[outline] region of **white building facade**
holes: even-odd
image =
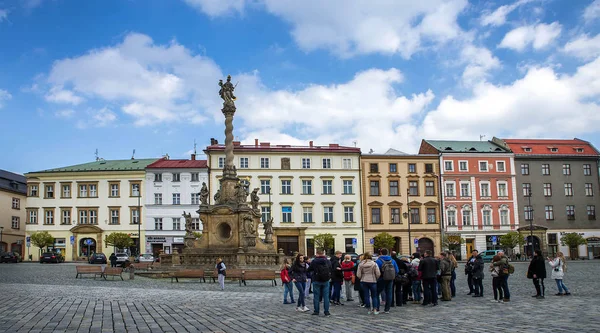
[[[193,229],[201,232],[201,225],[197,211],[199,207],[199,193],[204,182],[208,187],[208,170],[206,160],[196,160],[193,154],[191,160],[173,160],[164,158],[149,165],[146,169],[146,178],[145,213],[143,217],[145,231],[146,253],[160,254],[162,252],[166,254],[176,253],[184,248],[185,224],[184,212],[192,214]]]
[[[260,143],[256,140],[254,145],[242,145],[238,142],[234,142],[235,164],[238,176],[248,187],[250,192],[255,188],[259,188],[261,214],[263,221],[273,216],[276,247],[283,250],[286,255],[291,255],[297,251],[312,257],[315,253],[316,247],[314,243],[315,235],[329,233],[334,237],[335,243],[332,250],[340,250],[348,253],[363,252],[362,214],[360,190],[360,149],[332,144],[325,146],[315,146],[311,141],[309,146],[272,145],[266,142]],[[210,201],[219,188],[225,157],[224,145],[220,145],[213,139],[210,146],[206,150],[210,171]],[[263,235],[263,228],[259,227],[259,232]]]

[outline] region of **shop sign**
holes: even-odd
[[[133,237],[138,237],[139,239],[139,233],[128,233],[128,235],[130,238]]]
[[[173,243],[184,243],[184,237],[174,237],[173,239]]]
[[[147,236],[147,242],[152,243],[166,243],[166,239],[165,237]]]

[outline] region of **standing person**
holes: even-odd
[[[109,260],[112,268],[113,267],[117,267],[117,258],[115,254],[116,253],[112,253],[109,258]]]
[[[503,303],[503,286],[502,277],[500,271],[503,269],[501,265],[496,264],[501,261],[501,257],[498,254],[493,257],[492,262],[490,265],[490,270],[492,278],[492,285],[494,298],[493,302],[498,302]]]
[[[358,291],[359,297],[359,306],[364,307],[365,307],[365,299],[363,289],[361,285],[361,280],[358,276],[357,273],[359,264],[363,261],[363,255],[360,255],[353,269],[354,269],[354,274],[355,278],[354,289],[356,291]]]
[[[377,281],[381,274],[378,265],[372,261],[372,256],[370,252],[366,252],[363,256],[363,260],[360,261],[357,270],[357,276],[360,280],[361,285],[363,289],[363,294],[365,307],[368,309],[368,314],[379,314],[378,307],[379,309],[379,300],[377,292]]]
[[[501,277],[501,282],[504,293],[504,297],[503,302],[510,302],[510,294],[508,286],[508,279],[510,274],[508,273],[509,263],[508,257],[504,253],[503,251],[499,251],[497,254],[500,258],[500,260],[496,262],[493,262],[494,265],[500,267],[499,272],[499,277]]]
[[[424,254],[424,258],[420,262],[418,270],[421,272],[422,276],[424,299],[422,305],[423,307],[432,303],[434,307],[438,305],[438,297],[437,293],[435,289],[436,281],[436,274],[438,269],[437,262],[432,256],[431,250],[427,250]]]
[[[341,293],[341,288],[344,279],[344,275],[341,269],[341,263],[342,251],[336,251],[334,257],[331,258],[331,262],[332,270],[331,279],[332,291],[331,298],[332,304],[337,305],[345,305],[340,302]]]
[[[310,300],[311,287],[312,283],[312,272],[309,272],[308,269],[309,265],[310,266],[312,259],[305,257],[305,260],[307,271],[306,273],[307,277],[305,288],[305,300]]]
[[[385,291],[385,304],[384,313],[389,313],[392,302],[392,298],[393,296],[392,291],[395,278],[399,271],[399,269],[396,263],[388,254],[388,249],[381,249],[381,254],[378,258],[376,262],[381,272],[381,275],[377,281],[378,295]],[[377,311],[380,311],[379,307],[377,307]]]
[[[218,280],[221,290],[224,290],[224,285],[226,274],[226,267],[224,263],[223,262],[222,258],[218,258],[216,262],[216,266],[215,267],[217,271],[218,279]]]
[[[535,287],[536,291],[536,295],[532,296],[538,298],[538,299],[545,298],[545,291],[544,280],[547,276],[546,269],[543,257],[541,250],[535,250],[533,259],[530,263],[527,274],[527,278],[533,279],[533,283]]]
[[[456,289],[455,285],[456,275],[456,270],[458,267],[458,263],[455,257],[452,253],[448,253],[448,258],[451,262],[452,264],[452,268],[450,284],[451,296],[453,299],[456,295]]]
[[[324,315],[328,317],[330,314],[329,310],[330,300],[329,296],[330,294],[330,283],[332,267],[330,262],[324,254],[323,249],[317,249],[317,256],[312,261],[307,271],[312,273],[312,280],[313,298],[314,310],[313,315],[319,315],[320,307],[320,300],[323,296]]]
[[[282,283],[284,289],[283,304],[295,304],[293,293],[293,284],[290,277],[289,272],[291,266],[288,259],[285,258],[280,268],[280,275]],[[287,302],[287,297],[288,293],[290,296],[291,302]]]
[[[411,278],[412,282],[413,304],[420,304],[421,300],[422,288],[421,281],[422,283],[421,272],[418,270],[420,262],[420,253],[417,252],[413,254],[411,264],[412,267],[409,268],[409,275]]]
[[[568,289],[563,282],[564,274],[566,271],[566,261],[564,256],[562,252],[558,251],[555,259],[547,258],[551,267],[552,267],[551,278],[555,280],[557,285],[558,291],[557,296],[563,296],[563,295],[567,296],[571,295]]]
[[[351,255],[345,255],[344,260],[341,264],[341,269],[343,273],[344,284],[345,286],[346,301],[349,302],[355,301],[353,299],[353,286],[352,279],[354,275],[354,268],[355,264],[351,260]]]
[[[484,269],[484,265],[483,258],[477,253],[473,265],[472,271],[474,288],[474,293],[473,297],[483,297],[483,287]]]
[[[400,282],[394,281],[392,285],[393,286],[392,291],[392,295],[393,295],[391,303],[391,307],[398,306],[402,306],[403,300],[403,295],[402,291],[403,286]],[[391,251],[391,257],[395,262],[399,270],[399,274],[407,274],[407,269],[405,263],[398,258],[396,251]]]
[[[307,277],[306,273],[307,269],[306,263],[304,262],[305,258],[302,254],[298,254],[291,268],[290,273],[292,280],[296,287],[298,291],[298,299],[296,311],[305,312],[310,310],[305,303],[305,292]]]
[[[399,269],[402,273],[403,268],[404,269],[404,273],[408,278],[408,279],[407,283],[403,284],[402,287],[402,305],[406,305],[408,300],[412,301],[412,281],[410,276],[408,275],[409,269],[411,266],[408,258],[404,257],[400,259],[400,260],[401,265],[399,265]]]
[[[473,280],[473,268],[478,252],[477,250],[473,250],[471,254],[471,256],[468,260],[465,267],[465,275],[467,275],[467,280],[469,288],[469,293],[466,295],[470,295],[473,294],[475,290]]]
[[[448,257],[446,252],[440,252],[440,274],[442,281],[441,285],[442,293],[442,301],[451,301],[451,297],[450,282],[452,274],[452,263]]]

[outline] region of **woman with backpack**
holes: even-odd
[[[493,264],[498,262],[502,259],[499,255],[495,255],[492,260],[492,264],[490,266],[490,270],[492,278],[492,285],[494,298],[493,302],[497,302],[502,303],[503,301],[503,278],[501,275],[500,271],[502,268],[502,266]]]
[[[303,312],[309,311],[309,309],[305,304],[305,291],[307,278],[306,274],[307,266],[303,259],[305,258],[302,254],[298,254],[295,259],[290,271],[290,275],[292,279],[292,281],[295,285],[298,291],[298,299],[296,311]]]
[[[368,314],[380,314],[377,310],[379,307],[379,300],[377,290],[377,281],[381,274],[378,266],[372,259],[372,254],[368,252],[363,255],[363,259],[360,263],[357,270],[357,276],[360,280],[363,291],[365,306],[368,310]]]
[[[568,289],[563,282],[564,274],[566,271],[566,261],[563,253],[559,251],[556,255],[556,257],[554,260],[548,257],[549,264],[552,267],[551,278],[555,280],[557,285],[558,291],[557,296],[563,296],[563,295],[567,296],[571,295]]]
[[[284,297],[283,304],[294,304],[295,302],[293,296],[293,284],[290,277],[289,272],[289,271],[291,267],[289,261],[289,259],[285,258],[280,268],[280,275],[283,287],[284,287]],[[291,302],[287,302],[287,296],[289,292]]]

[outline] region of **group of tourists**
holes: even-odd
[[[347,255],[342,258],[342,252],[337,251],[330,260],[322,250],[317,250],[316,257],[309,259],[299,253],[292,262],[285,260],[281,267],[281,280],[284,287],[283,304],[296,304],[296,311],[303,312],[311,311],[306,305],[312,289],[313,299],[313,315],[319,315],[322,302],[324,316],[330,316],[329,306],[343,306],[341,299],[341,289],[345,289],[345,302],[353,302],[355,290],[358,294],[359,306],[366,308],[368,314],[377,315],[382,312],[389,314],[391,307],[402,306],[410,302],[424,306],[436,306],[440,295],[442,301],[451,301],[456,295],[455,281],[458,264],[452,253],[443,252],[434,257],[430,251],[425,251],[422,258],[420,253],[414,253],[410,258],[406,256],[399,257],[395,252],[389,254],[387,249],[382,249],[375,261],[372,254],[367,252],[354,261]],[[478,251],[474,249],[464,268],[471,297],[483,297],[484,293],[483,279],[487,270],[492,278],[493,302],[503,303],[510,302],[509,277],[515,271],[507,256],[500,250],[487,267]],[[543,298],[545,293],[544,280],[546,276],[545,264],[541,251],[536,250],[526,276],[533,280],[536,291],[534,297]],[[556,259],[547,258],[552,270],[552,278],[556,280],[558,291],[557,295],[571,295],[562,281],[566,270],[566,262],[562,253],[558,252]],[[294,300],[294,286],[297,292],[297,301]]]

